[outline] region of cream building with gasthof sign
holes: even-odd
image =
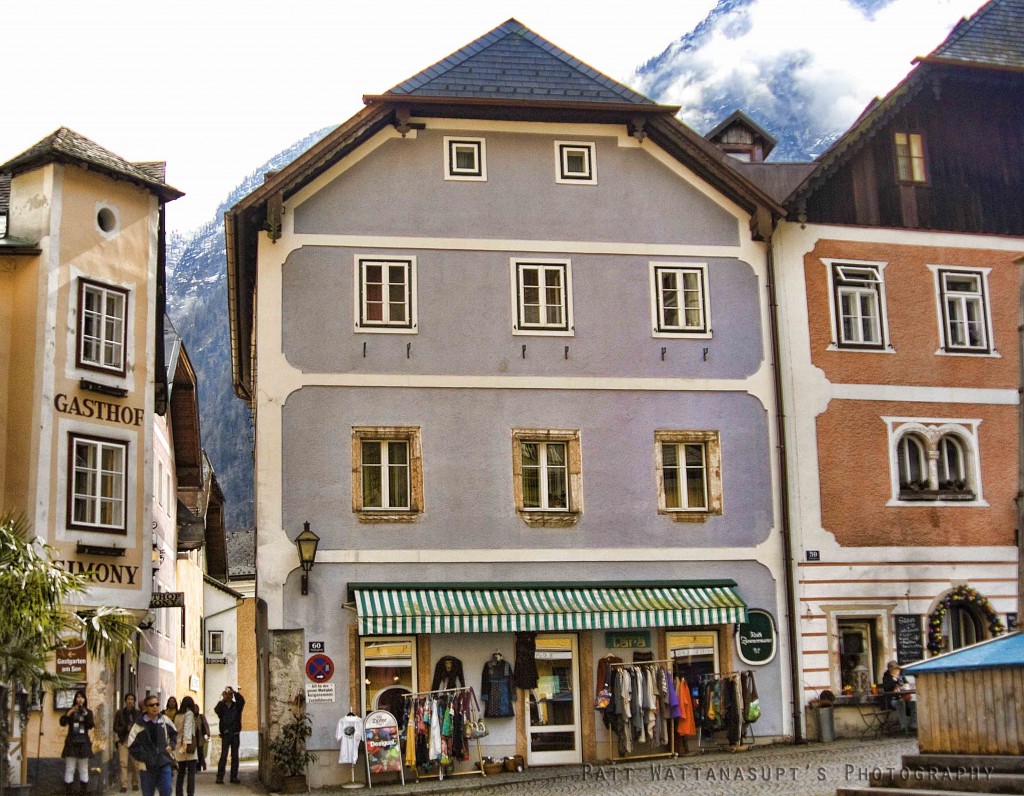
[[[79,612],[116,605],[146,615],[152,592],[153,417],[168,410],[163,344],[164,290],[164,204],[183,195],[165,183],[163,163],[130,163],[67,128],[61,128],[0,167],[0,366],[0,510],[24,514],[33,533],[53,548],[53,558],[68,572],[91,574],[93,584],[68,607]],[[114,668],[79,654],[69,638],[69,652],[59,654],[54,667],[79,677],[95,715],[93,770],[112,755],[111,724],[124,692],[137,689],[135,661],[126,655]],[[57,691],[27,698],[30,760],[20,759],[16,776],[45,790],[58,782],[64,769],[60,757],[64,734],[57,717],[73,691]]]

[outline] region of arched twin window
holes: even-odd
[[[909,429],[899,437],[896,450],[900,500],[975,500],[977,492],[973,485],[972,448],[970,443],[954,431],[931,428]]]

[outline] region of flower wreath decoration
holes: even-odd
[[[961,585],[956,587],[946,595],[929,618],[928,637],[927,649],[932,653],[939,653],[944,647],[946,641],[942,633],[942,624],[950,606],[975,606],[983,612],[988,623],[989,631],[995,636],[1000,635],[1006,630],[988,599],[971,587]]]

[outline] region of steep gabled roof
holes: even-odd
[[[127,180],[153,193],[167,202],[185,195],[162,180],[163,165],[151,163],[133,164],[67,127],[61,127],[22,153],[0,165],[0,172],[12,175],[27,171],[50,162],[66,163],[100,172],[114,178]]]
[[[939,47],[927,56],[917,61],[937,63],[952,63],[969,66],[1016,70],[1024,70],[1024,0],[991,0],[970,17],[962,21]]]
[[[232,379],[236,395],[251,404],[254,369],[252,296],[256,288],[257,241],[261,232],[279,233],[281,204],[390,124],[404,133],[417,123],[407,124],[410,118],[458,118],[621,125],[640,138],[652,141],[751,215],[751,230],[760,238],[769,234],[772,222],[786,214],[782,205],[725,162],[729,156],[674,117],[679,107],[661,105],[601,74],[512,19],[383,95],[364,95],[367,106],[275,174],[267,174],[263,183],[224,213]],[[454,82],[459,74],[465,82]]]
[[[656,102],[599,72],[540,36],[513,18],[509,20],[452,54],[392,88],[381,97],[394,98],[404,96],[485,100],[521,100],[623,104],[658,107]]]
[[[1024,72],[1024,0],[991,0],[970,18],[962,21],[930,56],[915,59],[916,66],[886,97],[873,99],[853,125],[816,160],[817,166],[785,202],[791,211],[802,197],[810,195],[832,174],[846,163],[883,126],[930,84],[930,78],[939,79],[954,69],[998,69]]]
[[[705,134],[705,138],[713,143],[717,143],[716,139],[728,129],[734,125],[744,126],[749,129],[753,136],[762,138],[764,143],[762,156],[767,157],[777,144],[777,140],[766,130],[741,110],[736,109],[711,130]]]

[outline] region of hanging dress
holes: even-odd
[[[679,678],[677,690],[677,695],[679,706],[680,715],[676,723],[676,734],[684,736],[697,734],[696,722],[689,687],[684,678]]]

